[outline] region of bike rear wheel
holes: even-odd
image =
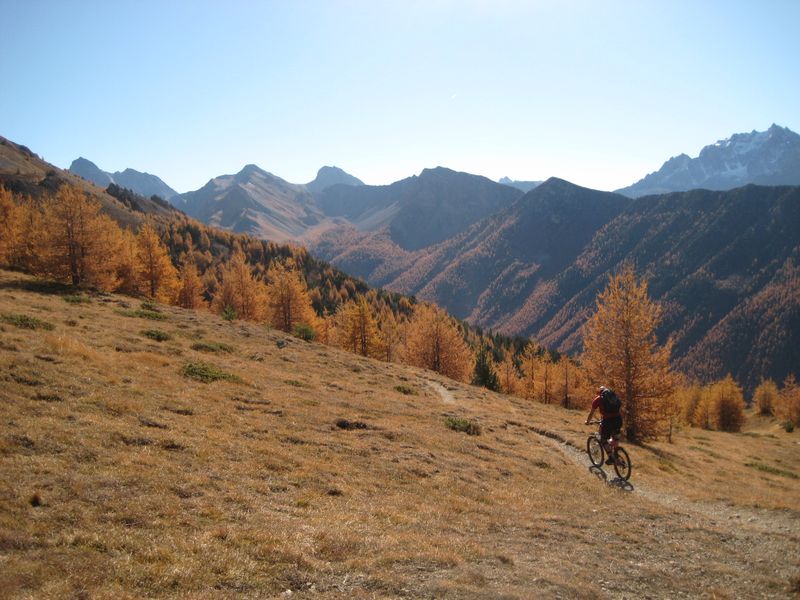
[[[628,454],[624,448],[618,447],[615,453],[614,469],[618,477],[626,481],[630,478],[632,468]]]
[[[597,467],[601,466],[604,461],[604,451],[602,445],[595,435],[590,435],[587,440],[587,453],[592,464]]]

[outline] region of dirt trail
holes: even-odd
[[[755,530],[764,533],[776,533],[797,534],[800,530],[800,516],[792,512],[729,505],[721,503],[693,501],[683,497],[656,490],[635,480],[635,457],[632,457],[633,471],[632,482],[625,482],[616,477],[609,478],[605,471],[592,465],[585,450],[576,446],[556,433],[529,426],[530,431],[543,438],[552,446],[560,451],[572,461],[611,486],[626,492],[634,493],[638,496],[679,513],[702,517],[711,525],[739,529],[743,528]]]
[[[441,384],[437,382],[430,380],[426,380],[427,385],[435,392],[441,397],[442,401],[446,404],[457,404],[453,396],[450,391]]]

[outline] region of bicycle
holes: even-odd
[[[613,437],[609,440],[613,454],[613,466],[617,476],[626,481],[630,478],[632,467],[629,456],[626,450],[619,445],[616,439]],[[593,466],[597,467],[601,467],[604,463],[606,451],[602,442],[599,430],[590,435],[587,440],[587,453]],[[600,420],[591,420],[589,424],[600,425]]]

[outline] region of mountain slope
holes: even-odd
[[[0,577],[4,598],[320,598],[578,598],[777,597],[797,576],[798,480],[794,440],[773,423],[746,435],[690,430],[677,432],[675,441],[630,448],[636,470],[622,494],[605,469],[589,471],[583,457],[572,449],[585,443],[584,414],[492,393],[445,379],[431,372],[357,357],[334,348],[305,342],[245,321],[231,324],[212,314],[159,305],[159,322],[129,316],[130,296],[84,294],[80,303],[68,302],[56,290],[20,274],[0,271],[0,315],[21,314],[49,323],[54,329],[21,329],[0,320],[0,420],[0,481],[7,482],[0,500],[0,535],[4,564]],[[186,376],[200,363],[235,377],[206,383]],[[447,428],[446,417],[469,419],[481,426],[481,435],[469,436]],[[211,344],[228,347],[230,352],[203,352]],[[149,334],[155,329],[165,335],[157,343]]]
[[[148,197],[138,197],[129,203],[122,202],[108,193],[104,187],[99,187],[86,179],[67,170],[60,169],[44,161],[27,147],[0,137],[0,183],[16,193],[37,198],[43,195],[52,194],[65,182],[83,191],[100,202],[104,211],[120,223],[130,225],[139,223],[143,214],[168,215],[176,213],[174,208],[165,202],[154,200]]]
[[[121,172],[119,171],[112,173],[103,171],[92,162],[81,157],[72,162],[69,171],[84,178],[103,188],[113,183],[146,197],[156,195],[165,200],[169,200],[178,195],[178,193],[155,175],[141,172],[128,168]]]
[[[237,174],[220,176],[211,180],[201,189],[183,194],[174,200],[176,205],[190,216],[212,226],[275,241],[284,241],[300,238],[309,228],[319,224],[325,216],[316,208],[312,195],[304,186],[289,183],[251,164],[246,166]]]
[[[439,167],[423,170],[419,176],[413,176],[386,186],[365,186],[357,188],[338,186],[330,187],[318,196],[317,203],[327,216],[344,218],[360,231],[376,231],[387,228],[389,238],[402,249],[413,251],[441,242],[459,233],[474,223],[507,206],[523,194],[518,190],[498,184],[486,178]]]
[[[514,187],[526,193],[530,191],[544,182],[542,181],[526,181],[512,180],[507,177],[503,177],[497,183]]]
[[[751,183],[763,185],[800,185],[800,135],[774,124],[767,131],[736,134],[729,138],[703,148],[697,158],[691,158],[685,154],[669,159],[658,171],[648,175],[636,183],[616,192],[632,197],[701,188],[715,190],[727,190]]]

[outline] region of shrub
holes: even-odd
[[[166,315],[155,311],[144,309],[139,309],[135,310],[129,309],[116,309],[115,312],[123,316],[143,318],[153,320],[166,320]]]
[[[225,372],[215,366],[205,363],[188,363],[181,369],[181,374],[186,377],[205,383],[222,380],[238,383],[245,383],[239,376]]]
[[[154,340],[159,342],[166,341],[171,339],[171,335],[168,333],[161,330],[155,329],[151,329],[147,330],[142,330],[141,334],[146,337]]]
[[[63,300],[68,303],[75,304],[87,303],[91,303],[91,299],[86,296],[82,295],[76,295],[68,295],[62,296]]]
[[[445,421],[446,426],[454,431],[463,432],[475,436],[480,435],[481,431],[480,425],[473,421],[464,418],[448,417]]]
[[[402,384],[394,387],[395,390],[405,395],[417,395],[417,390],[412,387]]]
[[[313,341],[316,337],[316,331],[309,325],[305,323],[300,323],[295,326],[293,333],[294,336],[309,342]]]
[[[785,431],[788,433],[792,433],[794,430],[795,426],[793,422],[791,421],[786,421],[783,426]]]
[[[226,306],[223,310],[221,314],[222,318],[227,321],[231,321],[236,320],[238,316],[236,310],[231,306]]]
[[[233,347],[227,344],[218,342],[197,342],[192,345],[191,348],[198,351],[218,353],[220,352],[231,353],[234,351]]]
[[[22,329],[28,329],[32,330],[41,329],[50,331],[54,329],[54,325],[40,319],[26,315],[16,314],[2,314],[0,318],[1,321],[15,326]]]

